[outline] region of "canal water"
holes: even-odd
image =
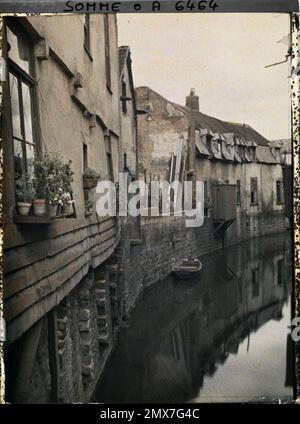
[[[194,280],[177,280],[171,276],[147,289],[137,303],[127,327],[121,329],[117,346],[108,363],[94,395],[94,401],[101,402],[139,403],[182,402],[258,402],[288,401],[292,399],[293,374],[290,332],[292,271],[291,234],[287,233],[253,240],[214,253],[201,258],[203,265],[201,274]]]

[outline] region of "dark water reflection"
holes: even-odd
[[[292,398],[292,374],[290,354],[290,344],[287,336],[290,323],[290,300],[292,271],[290,233],[258,239],[202,257],[203,271],[197,281],[177,281],[170,277],[147,290],[139,301],[130,321],[130,327],[121,330],[118,344],[95,394],[95,400],[102,402],[136,403],[143,402],[199,402],[272,400],[277,399],[287,400]]]

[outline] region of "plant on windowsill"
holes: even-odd
[[[55,217],[58,213],[62,213],[63,203],[63,193],[71,192],[71,183],[74,179],[72,177],[74,173],[71,169],[71,161],[64,162],[61,154],[56,152],[45,154],[42,159],[36,159],[34,162],[34,173],[35,177],[34,179],[35,197],[33,200],[33,204],[34,214],[37,216],[42,216],[47,214],[49,205],[50,216]]]
[[[91,215],[93,211],[93,207],[94,205],[93,201],[89,200],[87,202],[86,200],[85,207],[85,216],[87,216]]]
[[[73,212],[73,206],[75,202],[72,198],[70,193],[68,192],[66,192],[62,194],[63,212],[63,214],[67,216],[72,214]]]
[[[85,189],[91,189],[95,187],[96,187],[98,180],[100,176],[99,175],[96,171],[89,167],[85,169],[83,176],[83,184]]]
[[[17,202],[16,203],[17,211],[20,216],[28,216],[32,205],[32,200],[34,196],[33,188],[32,186],[32,182],[29,177],[27,173],[16,180],[16,198]]]

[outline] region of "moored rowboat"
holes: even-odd
[[[200,272],[202,268],[202,264],[200,260],[198,259],[192,259],[188,258],[183,260],[180,264],[174,266],[172,271],[174,275],[178,278],[183,279],[191,278],[195,276]]]

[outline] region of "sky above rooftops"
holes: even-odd
[[[131,50],[134,82],[135,86],[148,86],[171,101],[184,105],[186,96],[193,87],[200,98],[200,111],[223,120],[248,124],[270,140],[290,137],[290,124],[289,63],[265,69],[263,66],[284,60],[289,44],[279,41],[289,34],[289,15],[283,14],[119,14],[118,21],[119,45],[129,45]]]

